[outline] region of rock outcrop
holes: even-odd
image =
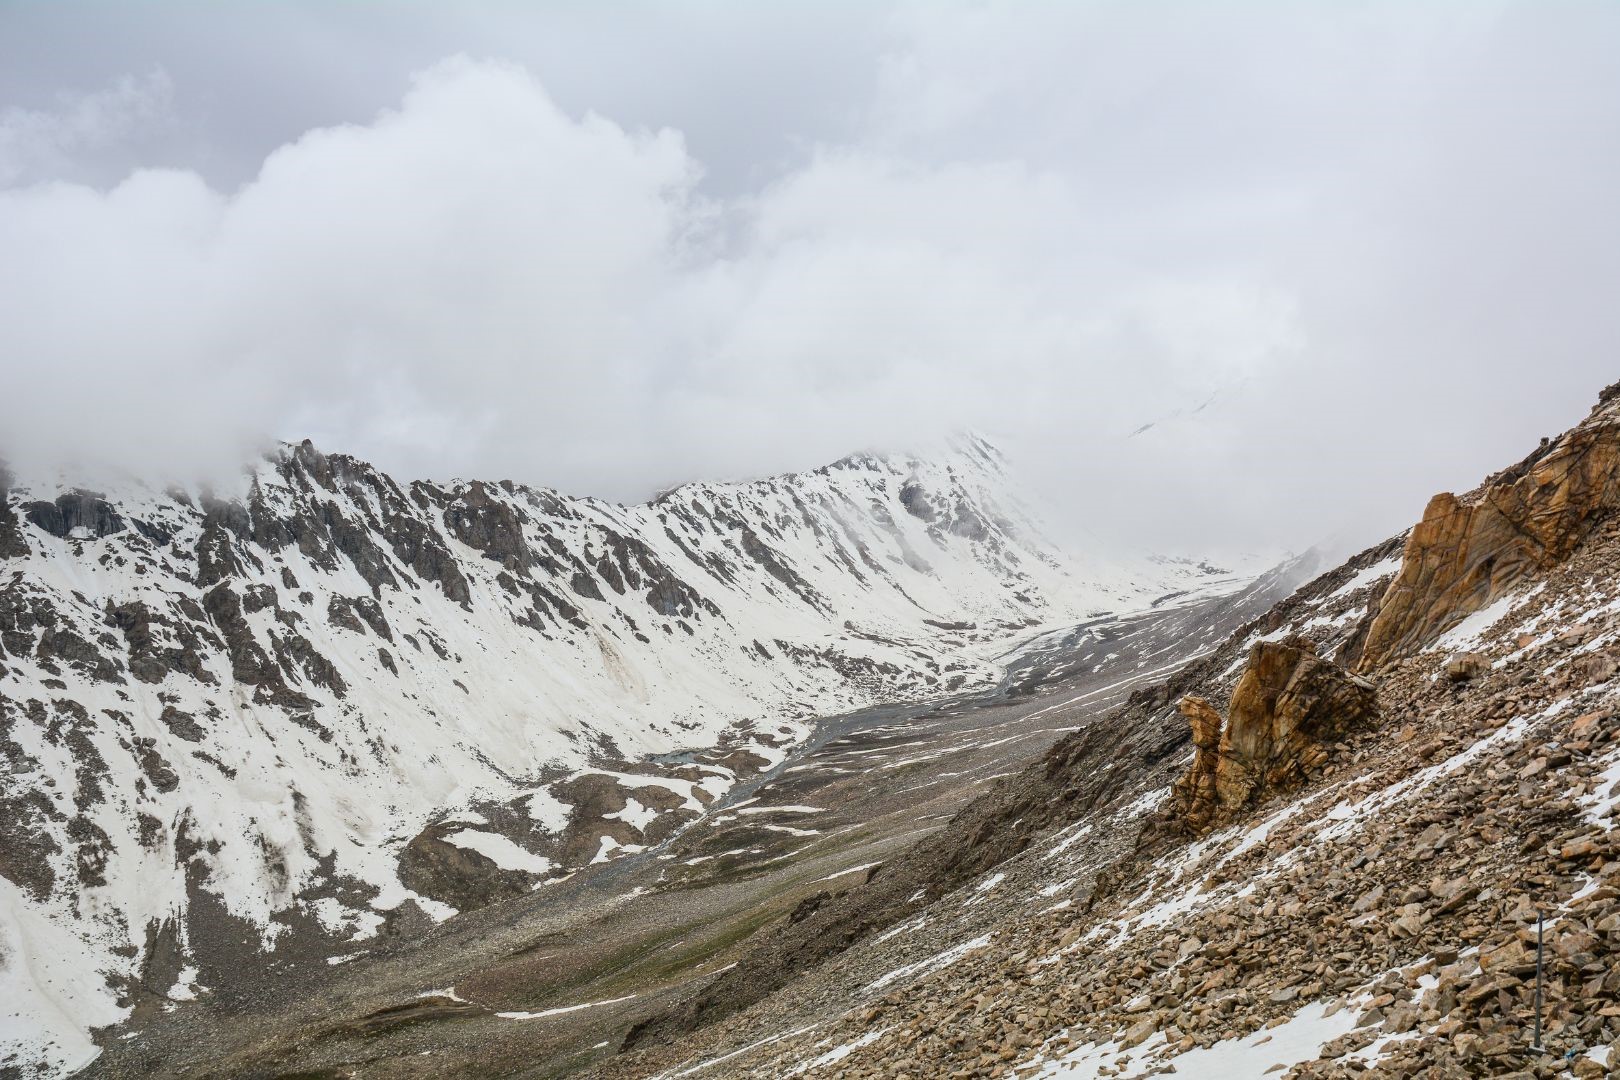
[[[36,501],[25,504],[22,509],[29,522],[57,538],[99,538],[124,530],[127,526],[108,502],[98,493],[74,490],[59,494],[52,502]]]
[[[1598,405],[1583,423],[1464,497],[1444,492],[1433,498],[1409,538],[1401,571],[1390,587],[1369,630],[1360,666],[1366,671],[1422,648],[1467,616],[1487,606],[1530,575],[1566,560],[1603,515],[1620,504],[1620,383],[1605,390]]]
[[[1465,682],[1480,677],[1487,669],[1487,662],[1480,654],[1472,652],[1464,652],[1449,657],[1444,668],[1445,676],[1453,682]]]
[[[1310,642],[1298,638],[1283,642],[1259,641],[1251,649],[1245,671],[1234,689],[1226,723],[1208,701],[1198,696],[1183,696],[1178,707],[1191,726],[1195,755],[1191,769],[1174,787],[1175,809],[1183,826],[1196,832],[1272,793],[1297,788],[1327,760],[1330,746],[1377,714],[1376,691],[1371,683],[1318,656]]]
[[[1191,831],[1200,831],[1215,818],[1219,807],[1220,739],[1224,720],[1212,704],[1201,696],[1187,695],[1180,700],[1177,706],[1190,725],[1195,758],[1188,771],[1176,784],[1173,790],[1174,803],[1180,821]]]
[[[524,895],[545,879],[543,873],[503,866],[478,850],[458,845],[454,839],[457,833],[490,836],[451,820],[430,825],[411,840],[399,854],[400,882],[414,891],[450,904],[460,910],[472,910],[499,901]],[[533,866],[545,865],[538,860]]]

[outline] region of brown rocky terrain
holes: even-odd
[[[1194,750],[1193,766],[1174,788],[1175,806],[1183,823],[1197,832],[1271,795],[1298,787],[1310,775],[1320,770],[1333,748],[1353,728],[1375,721],[1377,706],[1375,685],[1319,657],[1308,638],[1285,641],[1257,641],[1250,651],[1243,674],[1232,692],[1226,721],[1204,698],[1188,695],[1177,704],[1189,722]]]
[[[1596,521],[1620,505],[1620,418],[1614,410],[1620,384],[1605,390],[1599,404],[1586,421],[1462,498],[1446,492],[1435,496],[1412,531],[1402,568],[1369,628],[1362,665],[1375,667],[1431,640],[1448,625],[1490,603],[1526,577],[1555,567],[1573,552]]]

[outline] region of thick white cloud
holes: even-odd
[[[1620,156],[1620,13],[1597,6],[1320,8],[926,4],[885,13],[880,31],[829,42],[828,86],[860,68],[869,98],[792,160],[772,155],[755,182],[714,184],[678,130],[647,131],[558,105],[525,67],[452,58],[420,73],[395,109],[289,140],[241,187],[207,179],[206,167],[139,171],[109,189],[62,182],[0,189],[0,351],[8,388],[0,404],[7,453],[110,455],[142,468],[195,469],[232,460],[262,436],[311,437],[410,475],[492,474],[625,499],[691,476],[736,476],[810,465],[857,448],[922,444],[959,425],[1003,435],[1045,486],[1057,519],[1170,544],[1305,542],[1341,526],[1367,540],[1412,518],[1431,489],[1470,482],[1575,417],[1613,370],[1620,322],[1609,292],[1620,277],[1620,217],[1609,194]],[[814,114],[763,69],[758,100],[702,98],[690,126],[711,132],[729,107],[759,126]],[[803,96],[819,92],[813,72],[793,70]],[[669,53],[693,52],[672,30]]]
[[[227,440],[306,428],[419,467],[494,465],[490,439],[519,439],[512,461],[534,466],[533,444],[558,445],[535,429],[580,424],[582,411],[631,419],[638,363],[663,344],[648,317],[668,293],[687,229],[702,219],[689,197],[696,171],[675,134],[630,135],[604,119],[564,117],[527,73],[507,66],[454,60],[423,74],[400,107],[369,124],[316,130],[270,155],[257,179],[234,194],[217,193],[192,172],[143,170],[105,194],[75,185],[38,186],[0,193],[0,284],[23,316],[0,325],[0,348],[19,365],[16,391],[1,406],[4,428],[26,446],[160,454],[169,465],[232,450]]]

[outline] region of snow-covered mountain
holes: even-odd
[[[810,472],[739,484],[691,484],[642,505],[615,505],[507,483],[400,484],[366,463],[303,445],[282,447],[246,472],[235,490],[157,489],[128,480],[0,476],[0,1044],[27,1034],[27,1052],[70,1065],[94,1052],[86,1032],[187,994],[207,968],[304,935],[338,943],[421,924],[658,840],[743,777],[773,765],[815,718],[881,701],[921,698],[994,683],[1010,638],[1236,576],[1195,560],[1126,563],[1058,555],[1009,496],[1002,458],[985,439],[967,438],[937,458],[856,456]]]

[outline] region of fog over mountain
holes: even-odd
[[[690,0],[214,3],[0,2],[0,1080],[258,1078],[1107,1078],[1607,1077],[1620,1066],[1620,4],[1590,0],[1072,0]]]
[[[928,3],[751,9],[724,4],[382,10],[309,4],[240,8],[9,5],[0,14],[1,453],[10,459],[110,458],[146,475],[226,472],[269,438],[312,439],[410,477],[501,477],[615,499],[640,499],[682,479],[745,477],[811,467],[854,450],[927,447],[961,427],[990,432],[1037,487],[1055,532],[1089,529],[1168,548],[1310,543],[1333,531],[1372,541],[1412,519],[1431,490],[1464,485],[1566,423],[1612,375],[1619,337],[1620,221],[1611,194],[1620,159],[1620,8],[1601,4],[1037,5]]]

